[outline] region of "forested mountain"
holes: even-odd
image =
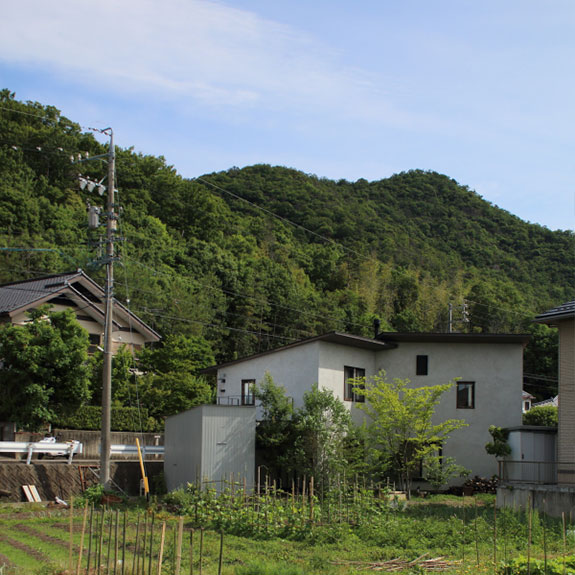
[[[116,296],[164,336],[178,334],[201,336],[211,347],[217,360],[226,360],[334,329],[370,336],[374,318],[379,318],[384,330],[421,331],[447,331],[448,303],[454,304],[455,330],[535,332],[537,336],[526,369],[533,373],[552,375],[553,367],[539,353],[554,342],[544,326],[532,327],[531,320],[536,313],[573,298],[575,239],[570,231],[554,231],[526,222],[494,206],[444,174],[414,170],[377,181],[332,181],[287,168],[259,165],[206,175],[192,180],[183,179],[164,159],[117,149],[117,187],[121,214]],[[0,262],[0,283],[81,267],[103,284],[103,268],[98,266],[97,235],[87,227],[86,204],[102,204],[100,196],[78,188],[78,173],[99,181],[106,175],[105,165],[97,161],[71,164],[70,155],[88,152],[92,156],[106,152],[106,147],[52,107],[18,100],[7,90],[0,92]],[[469,302],[470,323],[460,322],[463,301]]]

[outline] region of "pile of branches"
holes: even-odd
[[[407,570],[416,567],[428,571],[442,571],[451,569],[462,561],[451,561],[447,560],[443,557],[439,557],[428,559],[424,558],[428,555],[425,554],[411,561],[398,558],[380,562],[348,561],[333,561],[332,564],[339,565],[354,566],[357,570],[374,571],[386,571],[390,572]]]
[[[469,487],[473,488],[474,493],[486,493],[495,494],[499,483],[497,476],[493,476],[491,479],[483,478],[476,476],[473,478],[471,478],[465,481],[464,487]]]
[[[489,479],[476,476],[475,477],[467,479],[463,485],[457,486],[452,486],[448,491],[449,494],[461,496],[462,495],[472,495],[476,493],[484,493],[495,494],[499,481],[497,475]]]

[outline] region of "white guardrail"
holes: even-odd
[[[0,453],[16,453],[27,454],[26,464],[31,464],[32,455],[36,454],[40,456],[47,455],[54,457],[68,457],[68,464],[72,463],[73,455],[83,453],[83,444],[77,441],[72,441],[61,443],[44,441],[34,442],[22,442],[0,441]],[[137,445],[116,444],[112,444],[109,452],[113,455],[136,455],[138,451]],[[142,456],[151,455],[164,455],[164,446],[141,446]]]
[[[27,464],[31,464],[32,455],[35,453],[39,455],[50,455],[54,457],[61,456],[68,456],[68,464],[72,463],[73,454],[79,454],[83,452],[83,444],[77,441],[72,441],[63,443],[42,441],[36,442],[22,442],[0,441],[0,453],[27,453]]]
[[[122,454],[126,455],[138,453],[138,449],[136,445],[118,444],[112,444],[110,450],[112,455],[117,455]],[[164,455],[164,446],[159,446],[141,445],[140,448],[143,456],[148,455]]]

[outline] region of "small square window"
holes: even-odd
[[[346,366],[344,368],[344,401],[365,402],[365,396],[355,392],[353,388],[364,388],[364,383],[358,384],[354,381],[360,378],[365,378],[365,369]]]
[[[457,382],[457,403],[456,407],[459,409],[474,409],[475,382]]]
[[[428,355],[417,355],[416,360],[416,375],[421,376],[428,375]]]

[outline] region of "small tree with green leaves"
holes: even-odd
[[[304,405],[295,412],[295,439],[291,461],[293,470],[300,475],[313,476],[318,486],[322,487],[328,484],[329,477],[341,472],[346,468],[347,462],[345,454],[345,441],[353,424],[349,412],[341,401],[328,389],[319,389],[317,383],[312,389],[304,394]]]
[[[485,445],[486,452],[499,458],[503,458],[511,454],[511,448],[508,443],[509,431],[508,429],[499,427],[494,425],[491,425],[488,430],[493,440]]]
[[[292,399],[286,396],[284,387],[276,384],[270,374],[267,371],[262,382],[255,387],[255,398],[260,402],[261,417],[256,429],[256,444],[258,451],[258,457],[268,469],[271,475],[278,478],[284,476],[291,457],[290,449],[295,440],[294,433],[295,429],[293,417],[294,412]]]
[[[452,387],[453,383],[415,388],[409,386],[409,379],[394,379],[390,382],[386,381],[384,371],[380,373],[365,380],[365,389],[363,380],[358,380],[355,392],[365,396],[367,402],[358,405],[369,416],[368,431],[371,442],[371,458],[379,474],[390,473],[397,475],[402,489],[410,493],[414,474],[423,462],[430,466],[442,463],[439,451],[451,433],[466,425],[463,420],[452,419],[437,423],[432,422],[435,409],[444,393]]]

